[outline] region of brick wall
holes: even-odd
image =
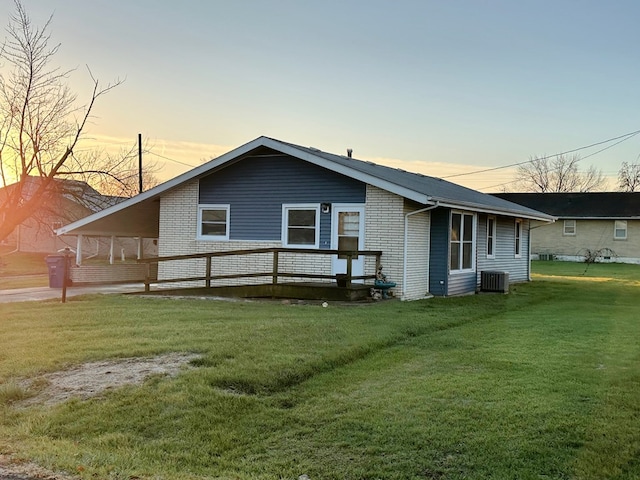
[[[564,235],[564,220],[559,220],[554,223],[537,226],[531,230],[531,253],[535,255],[544,254],[551,254],[560,259],[582,261],[587,249],[593,251],[607,248],[616,253],[612,260],[627,263],[640,263],[640,220],[627,220],[627,238],[623,240],[614,240],[614,220],[576,220],[575,235]]]
[[[381,260],[383,270],[389,281],[396,282],[397,286],[393,291],[396,296],[401,296],[402,292],[404,233],[404,198],[368,184],[367,189],[365,223],[365,250],[381,250],[383,254]],[[365,261],[365,273],[375,272],[375,258],[367,257]]]
[[[102,284],[144,282],[146,273],[146,265],[142,264],[114,264],[112,265],[90,265],[72,266],[70,270],[70,275],[73,285]],[[157,265],[151,264],[150,273],[152,279],[157,277]]]

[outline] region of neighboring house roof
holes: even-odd
[[[54,178],[53,182],[53,186],[47,194],[48,200],[54,200],[56,196],[77,203],[93,213],[99,212],[125,199],[120,197],[102,195],[87,183],[79,180],[60,178]],[[39,176],[27,176],[22,187],[21,195],[24,200],[30,199],[45,179]],[[9,192],[21,185],[17,182],[4,187],[0,188],[0,192],[4,190]],[[51,209],[55,209],[58,205],[49,203],[47,205]],[[4,196],[0,195],[0,201]]]
[[[640,219],[640,193],[632,192],[594,192],[580,193],[498,193],[493,195],[499,198],[523,205],[562,219]]]
[[[223,155],[137,196],[89,217],[65,226],[58,230],[58,234],[80,234],[95,235],[110,230],[114,235],[149,236],[158,236],[159,208],[158,199],[164,194],[178,187],[186,182],[206,176],[239,160],[260,148],[268,148],[372,185],[399,195],[424,205],[438,205],[488,213],[501,214],[545,221],[554,221],[553,217],[529,208],[433,177],[392,168],[370,162],[324,152],[314,148],[300,146],[262,136]]]

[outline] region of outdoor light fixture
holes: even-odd
[[[331,204],[329,203],[322,203],[321,206],[321,212],[324,214],[330,213],[331,209]]]

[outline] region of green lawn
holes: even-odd
[[[243,303],[127,297],[74,297],[65,304],[52,302],[0,305],[0,453],[34,460],[43,465],[77,473],[84,478],[143,479],[296,479],[305,472],[312,479],[640,479],[640,307],[637,302],[640,266],[590,265],[553,262],[534,262],[535,282],[512,287],[510,295],[483,295],[405,303],[385,302],[364,306],[283,305],[278,303]],[[11,401],[33,393],[21,389],[18,380],[71,364],[114,357],[147,356],[170,351],[198,352],[204,355],[195,368],[173,378],[155,376],[142,386],[122,388],[90,401],[74,400],[56,407],[19,409]]]
[[[35,253],[13,252],[14,247],[4,246],[0,246],[0,290],[7,289],[47,286],[48,282],[47,266],[45,261],[46,255]]]

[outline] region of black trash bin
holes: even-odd
[[[63,288],[64,279],[66,274],[66,268],[67,258],[62,255],[50,255],[46,257],[46,262],[48,267],[49,281],[49,288]]]

